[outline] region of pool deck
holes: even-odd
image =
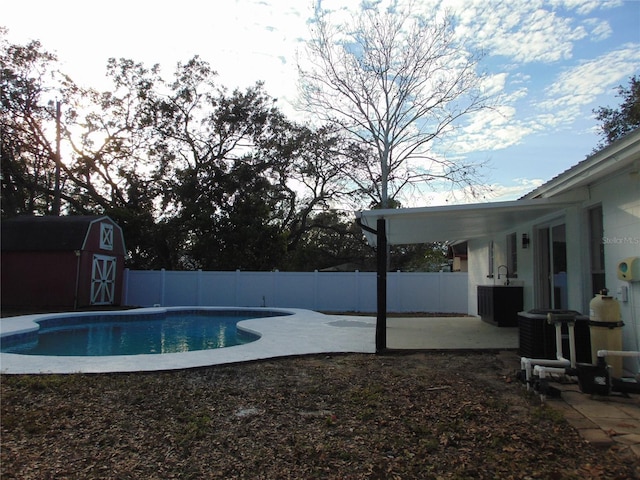
[[[20,355],[16,354],[0,353],[0,372],[9,374],[66,373],[88,373],[156,371],[198,367],[279,357],[324,353],[375,353],[375,317],[369,316],[328,315],[308,310],[294,309],[274,309],[291,315],[239,321],[240,328],[260,335],[261,339],[247,344],[219,349],[155,355],[125,355],[97,357]],[[409,318],[388,318],[387,323],[387,345],[389,349],[467,350],[474,349],[516,349],[518,345],[517,328],[498,328],[483,322],[478,317],[413,317]],[[24,331],[38,327],[32,322],[43,315],[4,318],[0,322],[0,334]]]

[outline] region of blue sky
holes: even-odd
[[[447,148],[449,154],[471,161],[488,161],[490,166],[484,170],[486,182],[493,186],[494,194],[486,199],[494,201],[515,199],[585,158],[599,142],[592,110],[599,106],[618,106],[617,85],[627,85],[629,77],[640,72],[640,0],[414,0],[415,8],[448,8],[456,17],[458,34],[471,38],[474,46],[487,53],[481,65],[504,101],[498,113],[481,114],[462,126]],[[230,88],[249,86],[260,80],[287,115],[298,118],[292,106],[296,97],[296,55],[303,53],[312,2],[308,0],[229,0],[224,2],[185,0],[179,2],[135,0],[88,1],[66,0],[24,0],[20,2],[3,2],[1,25],[9,28],[8,40],[19,44],[35,38],[61,59],[62,70],[78,82],[98,88],[108,88],[104,75],[108,57],[124,57],[149,64],[159,63],[168,77],[177,62],[186,60],[197,54],[210,63],[220,76],[220,82]],[[322,0],[323,8],[357,13],[360,0]],[[443,204],[446,194],[434,193],[407,201],[412,205]]]

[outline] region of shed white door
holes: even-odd
[[[91,283],[91,305],[109,305],[114,303],[114,297],[116,274],[116,257],[101,255],[94,255],[93,259]]]

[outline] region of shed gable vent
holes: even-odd
[[[100,223],[100,248],[106,250],[113,250],[113,241],[114,237],[113,232],[113,225],[106,223]]]

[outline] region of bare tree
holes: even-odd
[[[449,160],[433,151],[434,143],[453,131],[459,120],[487,108],[489,99],[482,91],[483,77],[476,72],[480,55],[470,52],[454,34],[451,18],[446,15],[438,17],[436,13],[426,15],[398,8],[394,3],[382,11],[374,7],[366,7],[343,23],[332,20],[332,14],[321,9],[318,1],[311,27],[311,38],[306,47],[307,55],[300,60],[299,67],[302,107],[323,121],[339,124],[370,153],[370,158],[345,172],[371,200],[372,206],[389,207],[397,204],[398,195],[405,187],[429,184],[440,187],[443,183],[467,189],[476,194],[479,188],[478,164]]]

